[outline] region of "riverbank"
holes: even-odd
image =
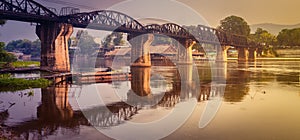
[[[19,78],[12,78],[10,74],[1,74],[0,77],[0,92],[7,91],[14,91],[27,89],[34,88],[44,88],[50,86],[52,82],[46,79],[41,78],[32,80],[23,79]]]
[[[36,61],[18,61],[10,63],[4,62],[0,62],[0,69],[11,68],[25,68],[34,67],[38,67],[40,66],[40,62]]]
[[[260,57],[255,59],[257,60],[255,61],[300,61],[300,57],[298,58],[289,58],[275,57]],[[227,58],[227,60],[238,60],[238,58]]]
[[[300,49],[276,49],[275,51],[278,56],[279,57],[288,58],[297,57],[295,58],[300,58]]]

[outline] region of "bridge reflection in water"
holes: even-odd
[[[133,77],[131,81],[131,90],[128,91],[126,101],[122,100],[115,102],[100,106],[95,106],[81,110],[75,110],[71,108],[77,105],[71,105],[68,98],[74,98],[71,92],[76,85],[69,85],[66,83],[61,83],[55,86],[42,89],[42,93],[41,103],[37,108],[37,119],[30,120],[16,125],[10,128],[15,135],[26,138],[30,136],[39,138],[44,136],[51,135],[61,128],[68,128],[68,131],[72,130],[72,133],[79,133],[79,127],[82,125],[89,126],[91,125],[105,128],[120,125],[133,118],[140,110],[153,109],[160,107],[172,109],[175,105],[180,104],[180,102],[195,98],[200,102],[212,99],[218,96],[222,96],[225,92],[224,99],[233,102],[241,100],[247,93],[247,88],[245,83],[248,79],[240,77],[247,77],[249,73],[237,70],[236,72],[227,73],[226,64],[218,64],[216,63],[214,67],[205,69],[201,68],[197,68],[191,65],[181,65],[176,68],[163,69],[161,68],[152,68],[152,73],[150,68],[132,68],[131,71]],[[160,94],[153,94],[150,83],[153,73],[162,77],[164,77],[166,84],[165,92]],[[232,92],[233,90],[237,90],[235,86],[231,86],[232,82],[237,82],[236,78],[246,79],[246,80],[239,84],[244,87],[238,89],[245,89],[240,92]],[[199,76],[194,76],[196,70],[198,70]],[[225,81],[227,78],[227,86],[225,91]],[[88,93],[79,93],[82,94],[90,94]]]

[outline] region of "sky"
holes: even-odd
[[[243,17],[249,24],[267,23],[282,24],[295,24],[300,23],[300,8],[300,0],[176,0],[182,3],[204,17],[208,22],[211,26],[215,27],[219,25],[219,21],[230,15],[235,15]],[[110,7],[115,4],[119,4],[124,0],[90,0],[86,1],[80,0],[64,0],[64,1],[81,5],[87,6],[91,8],[100,9],[106,9]],[[141,12],[143,5],[149,6],[150,5],[159,6],[165,6],[167,10],[171,7],[163,3],[173,3],[169,1],[176,1],[174,0],[128,0],[131,1],[130,10],[139,13]],[[54,0],[37,0],[37,1],[51,6],[58,7],[60,6],[49,2],[44,1],[56,1]],[[168,10],[161,11],[153,10],[153,12],[159,12],[162,14],[168,12]],[[182,9],[178,9],[176,10],[182,12]],[[135,5],[131,3],[139,3]]]
[[[242,17],[250,24],[268,23],[281,24],[286,24],[291,25],[300,23],[300,16],[299,11],[300,13],[300,0],[179,0],[194,9],[199,13],[201,13],[210,24],[215,27],[215,26],[219,25],[219,21],[230,15],[236,15]]]
[[[142,21],[147,18],[155,18],[164,20],[182,25],[194,25],[201,24],[216,27],[219,25],[220,20],[228,16],[233,15],[239,16],[245,19],[249,25],[263,23],[269,23],[291,25],[300,23],[300,13],[299,15],[300,0],[176,0],[121,0],[36,0],[37,2],[42,4],[46,7],[52,7],[58,9],[65,6],[80,7],[82,12],[97,10],[107,9],[119,11]],[[22,39],[24,36],[31,40],[37,38],[35,34],[35,27],[28,23],[22,23],[10,21],[7,24],[0,28],[0,40],[7,42],[7,41],[15,39]],[[19,30],[23,32],[10,34],[10,30]]]

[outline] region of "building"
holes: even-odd
[[[27,55],[23,53],[19,52],[7,52],[13,55],[17,58],[18,61],[31,61],[31,55]]]
[[[177,50],[174,46],[167,44],[163,45],[150,46],[150,51],[151,59],[164,59],[164,57],[168,57],[170,59],[174,59],[176,58]]]
[[[168,57],[170,59],[175,59],[176,57],[177,51],[175,47],[171,45],[158,45],[156,46],[150,46],[150,52],[151,58],[152,60],[157,59],[164,59],[164,57]],[[114,58],[115,56],[130,57],[131,57],[131,48],[127,46],[116,46],[114,50],[105,53],[105,58]]]
[[[116,56],[121,57],[119,56],[124,57],[130,57],[131,55],[131,48],[127,47],[123,47],[125,48],[114,49],[113,51],[106,52],[104,56],[106,57],[104,58],[114,58]]]

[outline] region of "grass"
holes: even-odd
[[[24,67],[28,67],[35,66],[35,67],[40,66],[40,62],[36,61],[15,61],[17,62],[13,62],[12,65],[16,68]]]
[[[51,81],[42,78],[33,80],[22,79],[18,78],[11,78],[10,74],[1,74],[0,77],[0,91],[14,91],[27,89],[34,88],[43,88],[49,86],[51,83]]]
[[[19,68],[34,67],[38,67],[40,66],[40,62],[36,61],[15,61],[17,62],[13,62],[12,61],[11,66],[15,68]],[[4,65],[8,62],[0,62],[0,68],[4,68]]]

